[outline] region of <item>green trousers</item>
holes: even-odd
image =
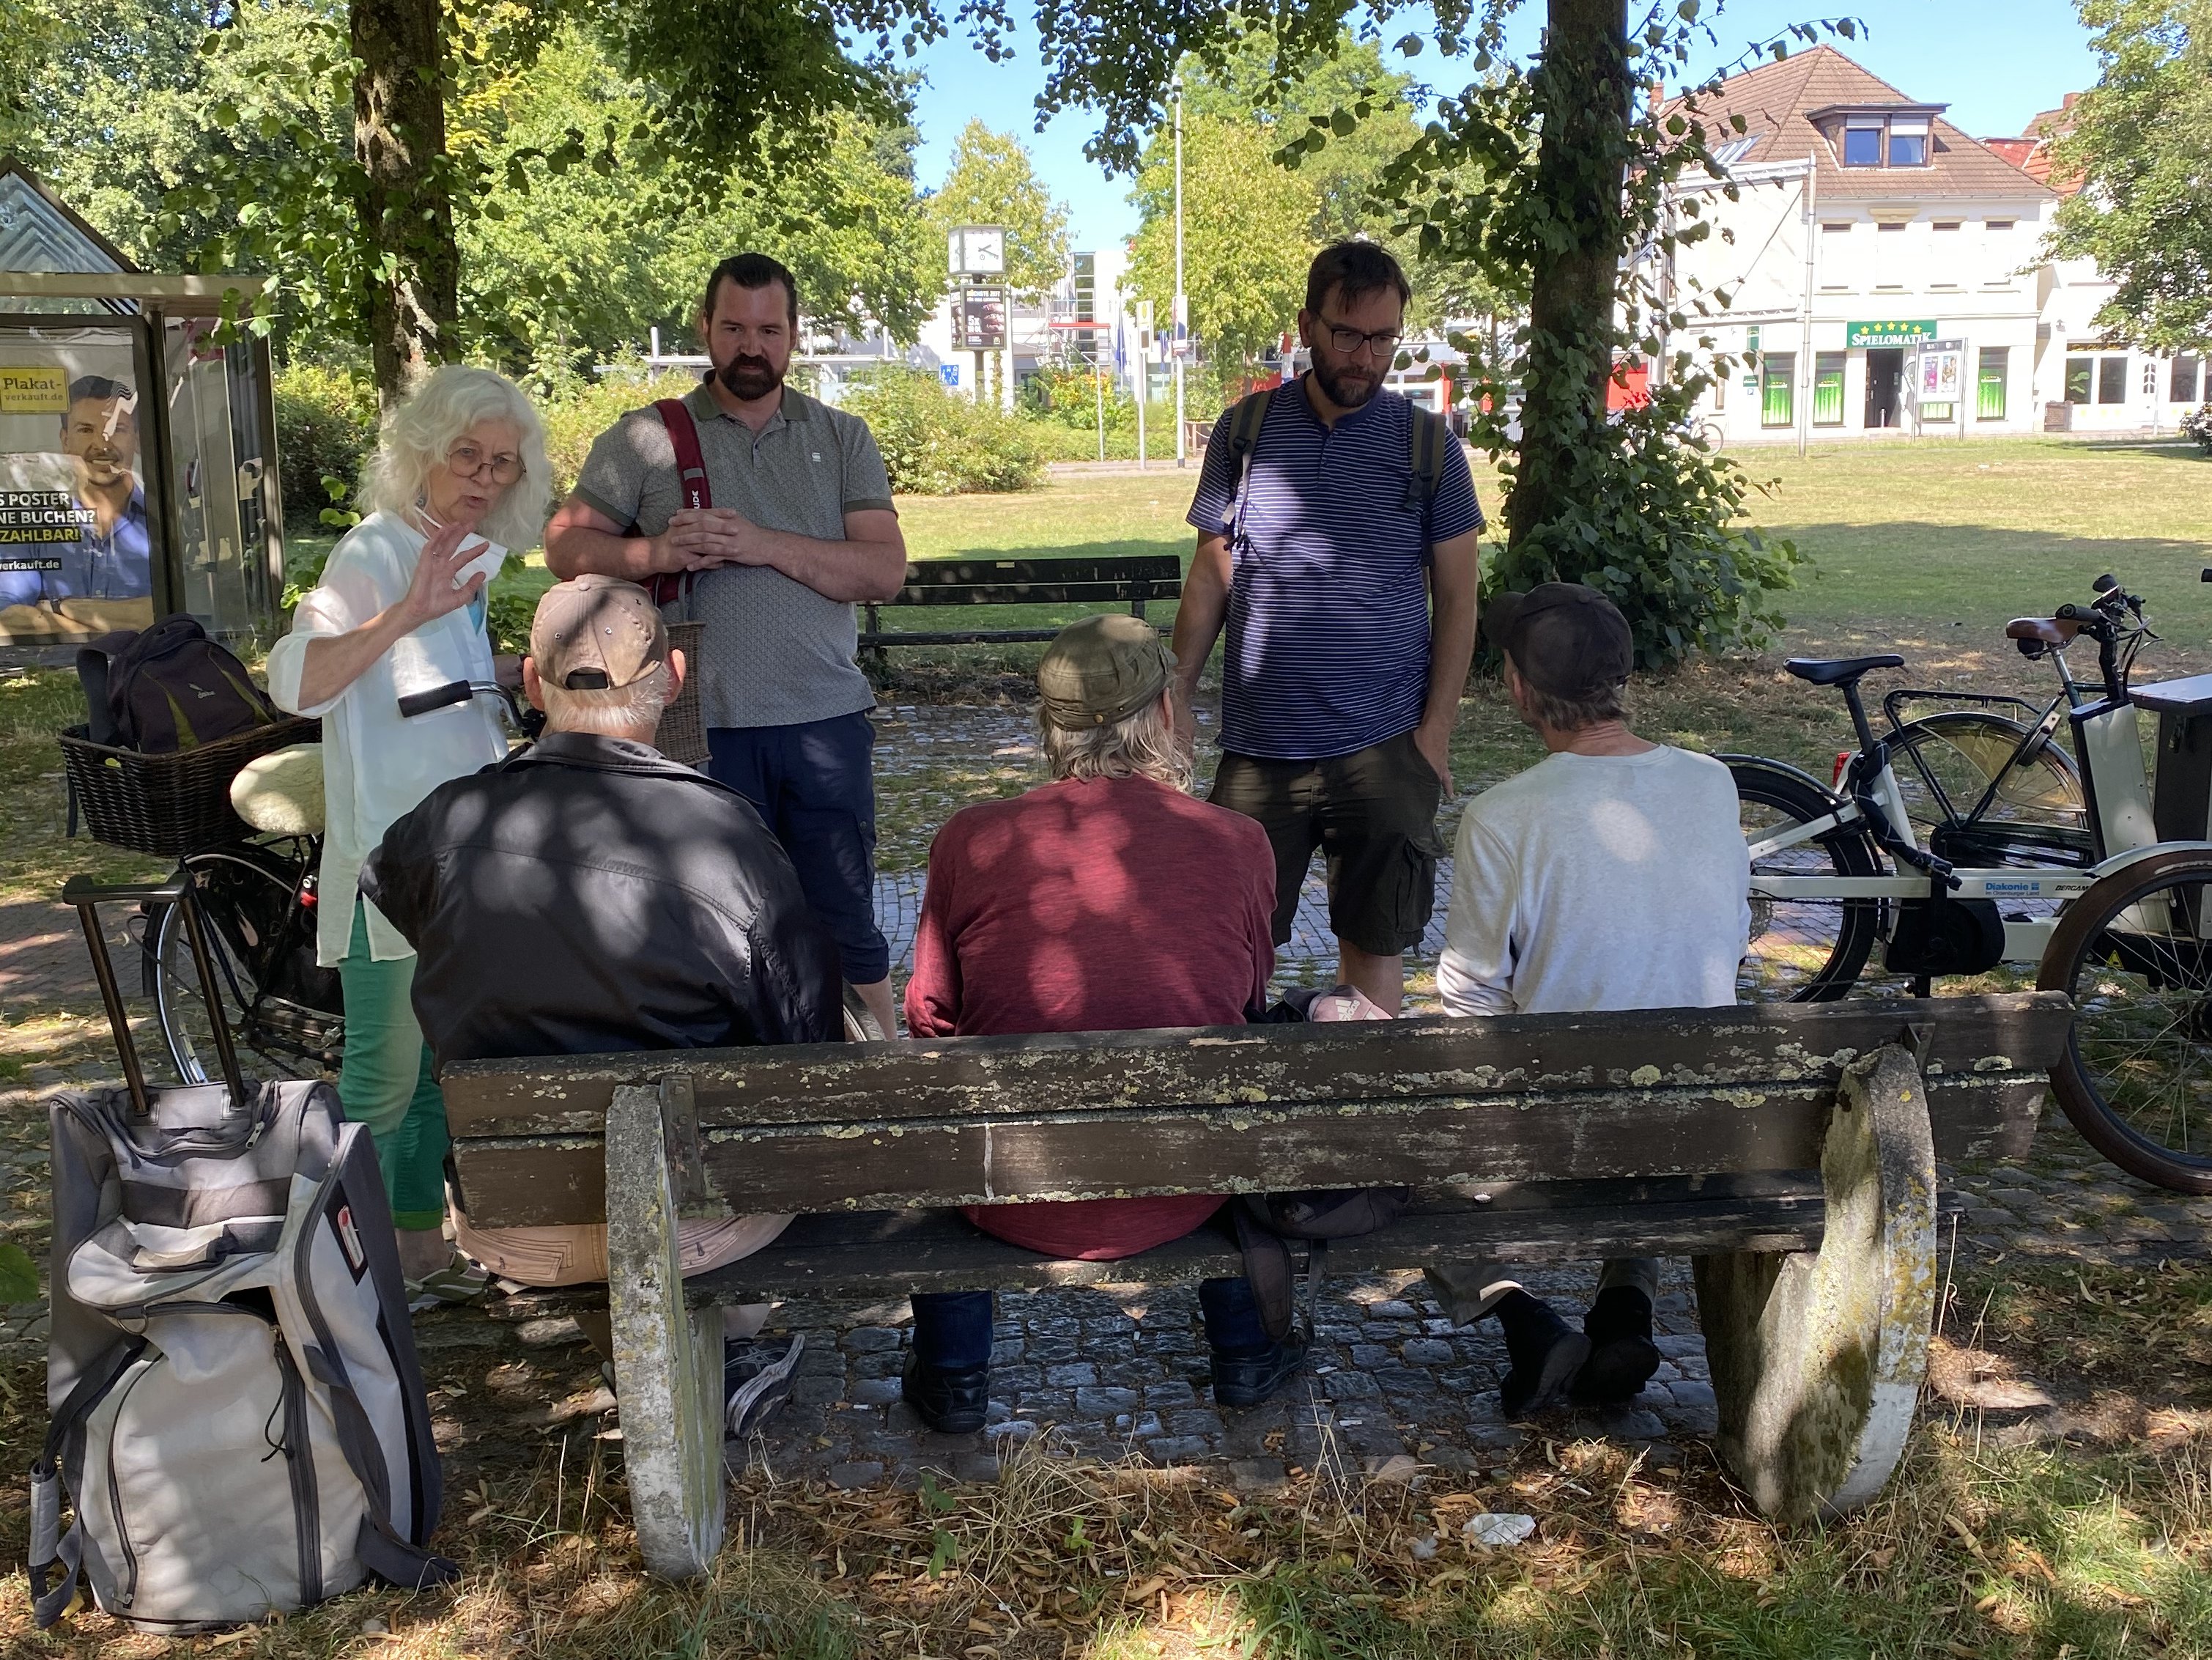
[[[450,1140],[444,1103],[432,1074],[432,1057],[411,1009],[410,996],[416,958],[372,961],[365,901],[357,901],[348,953],[339,967],[344,1005],[344,1046],[337,1090],[346,1119],[367,1126],[375,1147],[397,1229],[423,1231],[442,1227],[445,1209],[444,1167]]]

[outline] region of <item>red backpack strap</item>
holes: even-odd
[[[713,505],[696,426],[686,404],[679,399],[661,399],[653,405],[671,438],[678,469],[684,508],[703,508]]]
[[[659,399],[653,406],[665,426],[672,443],[678,471],[682,507],[689,508],[704,508],[713,505],[696,425],[687,406],[681,399]],[[645,586],[657,605],[665,605],[685,599],[692,579],[689,574],[664,573],[652,577]]]

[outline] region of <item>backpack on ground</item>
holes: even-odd
[[[1449,430],[1445,419],[1419,403],[1407,400],[1411,417],[1409,434],[1409,475],[1401,506],[1421,514],[1426,554],[1429,507],[1438,483]],[[1253,455],[1277,388],[1265,388],[1249,394],[1232,407],[1228,440],[1232,465],[1237,469],[1237,481],[1227,532],[1232,544],[1240,533],[1247,499]]]
[[[234,654],[210,638],[196,618],[178,614],[161,618],[145,630],[111,634],[79,650],[76,665],[88,708],[88,737],[94,743],[155,754],[187,750],[275,722],[281,714]]]
[[[76,1603],[81,1572],[99,1608],[142,1630],[180,1635],[301,1609],[377,1577],[405,1588],[443,1582],[458,1570],[425,1548],[441,1508],[441,1480],[387,1204],[367,1128],[343,1122],[334,1090],[318,1080],[266,1084],[235,1100],[221,1085],[158,1091],[142,1106],[123,1088],[62,1095],[51,1106],[54,1207],[48,1389],[52,1427],[32,1474],[30,1582],[37,1624],[51,1627]],[[64,1485],[76,1512],[66,1534],[59,1524]]]

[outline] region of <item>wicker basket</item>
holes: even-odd
[[[686,675],[678,698],[664,710],[657,729],[654,745],[667,757],[687,765],[697,766],[708,759],[709,749],[701,708],[699,652],[705,625],[696,622],[672,622],[665,624],[670,648],[684,654]]]
[[[91,743],[82,725],[65,730],[59,737],[70,793],[95,841],[149,854],[172,857],[249,838],[254,832],[233,811],[228,794],[231,781],[243,766],[258,757],[295,744],[316,741],[320,733],[318,721],[289,717],[249,733],[171,753],[146,753]]]

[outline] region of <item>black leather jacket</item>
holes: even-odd
[[[738,794],[640,744],[581,733],[552,733],[520,756],[441,786],[392,827],[362,872],[362,890],[417,950],[412,1005],[436,1061],[837,1040],[842,1035],[839,957],[833,939],[805,901],[787,856],[753,807]]]

